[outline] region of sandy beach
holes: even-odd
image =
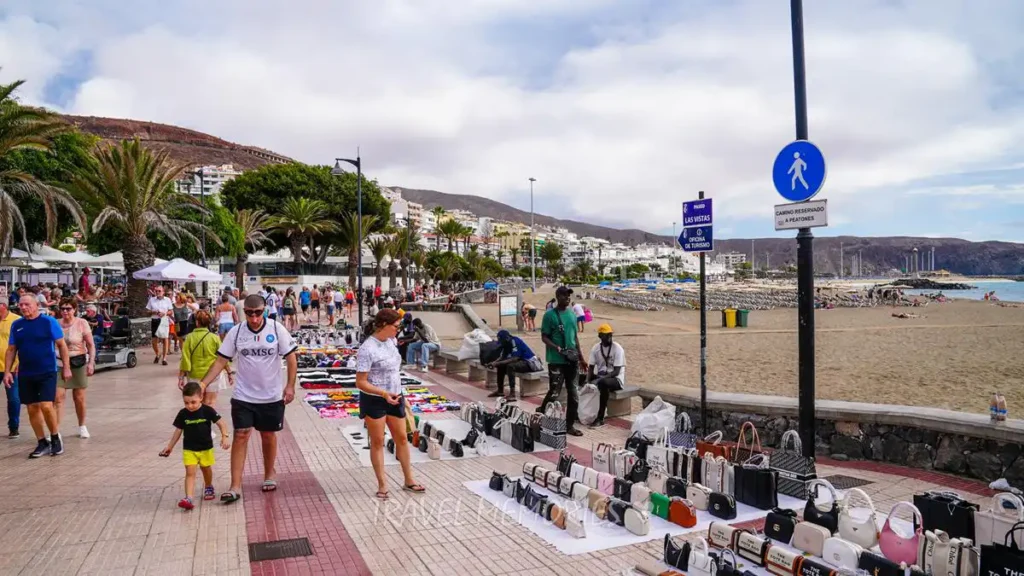
[[[991,392],[998,390],[1007,397],[1011,418],[1024,409],[1024,308],[1009,308],[981,302],[958,301],[919,308],[899,308],[894,311],[921,314],[921,319],[896,319],[890,307],[819,310],[816,314],[816,385],[818,398],[933,407],[986,413]],[[708,313],[708,387],[713,390],[789,396],[797,395],[797,314],[795,308],[751,312],[749,329],[722,329],[720,313]],[[594,312],[595,322],[587,325],[581,339],[585,353],[597,341],[596,326],[609,321],[626,351],[629,383],[671,383],[683,387],[699,387],[699,312],[671,307],[662,312],[640,312],[587,299],[582,302]],[[491,326],[498,327],[496,304],[473,306]],[[527,294],[527,300],[540,308],[540,315],[553,292]],[[537,351],[544,349],[538,333],[525,335],[526,341]],[[448,336],[447,345],[458,341]],[[516,319],[504,318],[507,325]]]

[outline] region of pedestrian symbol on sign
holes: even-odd
[[[810,189],[803,175],[803,171],[807,168],[807,164],[802,160],[799,152],[793,152],[794,160],[788,172],[788,173],[792,174],[791,189],[795,190],[796,188],[797,181],[798,179],[805,189]]]

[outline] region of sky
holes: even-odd
[[[669,234],[681,219],[681,204],[702,190],[715,201],[715,237],[787,236],[773,230],[772,206],[784,202],[773,187],[771,173],[776,154],[796,136],[789,3],[784,0],[417,0],[216,0],[4,0],[0,5],[0,81],[27,80],[20,99],[68,113],[129,118],[180,125],[243,144],[264,147],[308,163],[326,164],[360,150],[366,173],[382,184],[479,195],[529,210],[529,177],[535,177],[535,211],[553,216]],[[804,3],[809,135],[827,159],[827,179],[818,197],[829,200],[829,227],[815,230],[816,235],[913,235],[1024,242],[1024,4],[1018,0],[808,0]]]

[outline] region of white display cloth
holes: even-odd
[[[357,424],[352,424],[342,427],[341,432],[344,437],[358,456],[362,466],[367,467],[371,466],[367,434],[360,419]],[[470,429],[470,424],[460,419],[426,419],[430,424],[445,433],[446,437],[453,436],[461,440],[466,437]],[[486,456],[498,456],[519,455],[523,454],[509,445],[491,436],[486,439],[490,444],[490,449]],[[441,461],[447,461],[478,457],[476,450],[464,447],[464,456],[456,457],[446,450],[442,450]],[[411,464],[418,464],[432,462],[426,453],[421,452],[416,448],[410,446]],[[395,465],[399,464],[397,457],[385,450],[383,462],[387,465]],[[555,450],[536,441],[534,452],[546,452]],[[392,436],[385,426],[385,442]]]
[[[586,537],[581,539],[575,538],[503,494],[489,489],[488,480],[465,482],[465,487],[493,505],[513,522],[522,525],[563,554],[575,555],[662,539],[666,534],[678,535],[696,531],[706,531],[712,522],[719,519],[704,511],[698,511],[698,522],[694,527],[686,528],[654,515],[650,515],[650,532],[644,536],[634,535],[624,528],[599,518],[588,509],[583,511]],[[757,509],[737,502],[737,517],[726,522],[733,524],[752,521],[766,516],[768,511]],[[552,501],[567,510],[575,509],[576,503],[530,482],[531,488],[543,494],[547,494]],[[802,510],[806,502],[784,495],[779,495],[779,508]],[[545,468],[553,469],[556,465],[552,463],[541,463]]]

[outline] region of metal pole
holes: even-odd
[[[706,372],[707,373],[706,359],[707,337],[706,298],[706,257],[705,252],[700,252],[700,286],[699,290],[700,306],[700,384],[701,406],[701,426],[702,434],[708,434],[707,400]],[[704,192],[699,190],[698,199],[704,199]]]
[[[797,234],[798,250],[797,260],[798,274],[798,314],[799,378],[798,408],[799,412],[799,430],[804,456],[813,457],[815,452],[815,348],[814,305],[813,236],[810,228],[801,228]],[[808,131],[802,0],[791,0],[791,22],[793,53],[796,135],[797,140],[808,140]]]
[[[534,227],[534,200],[533,183],[537,180],[531,176],[529,179],[530,185],[530,204],[531,212],[530,235],[531,259],[531,283],[533,291],[536,292],[535,261],[535,250]]]
[[[357,150],[357,158],[355,163],[357,170],[357,216],[358,220],[357,265],[358,308],[359,327],[362,327],[364,322],[363,309],[363,300],[362,247],[363,234],[362,225],[362,206],[361,202],[362,198],[361,189],[361,158]]]
[[[206,223],[205,200],[205,192],[204,173],[202,167],[197,171],[200,179],[201,204],[204,209],[202,213],[203,235],[202,233],[201,253],[202,265],[205,269],[207,266],[206,251]],[[202,292],[204,296],[207,294],[207,282],[202,282]]]
[[[840,259],[839,278],[843,278],[845,274],[844,267],[844,245],[842,241],[840,244]]]

